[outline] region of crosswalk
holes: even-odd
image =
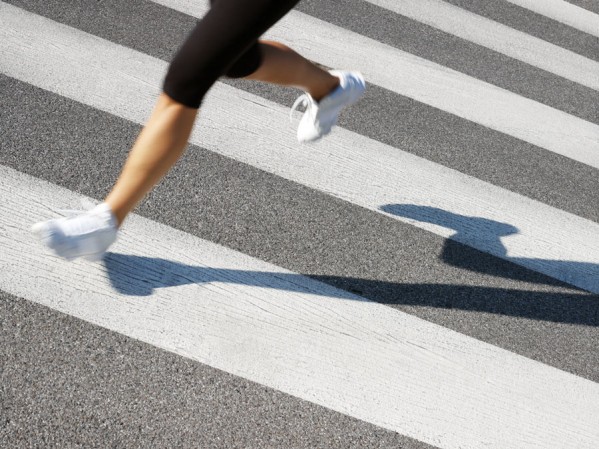
[[[573,3],[512,1],[492,2],[351,0],[327,3],[306,0],[267,33],[322,65],[363,71],[370,88],[365,98],[343,116],[332,136],[312,146],[297,145],[287,111],[295,91],[225,79],[214,87],[204,105],[185,157],[128,221],[112,253],[100,264],[64,262],[46,254],[27,229],[31,223],[103,198],[117,174],[128,149],[151,111],[169,60],[186,33],[207,10],[207,2],[192,0],[75,1],[71,4],[17,0],[0,2],[0,84],[2,93],[0,171],[0,291],[6,398],[0,434],[12,448],[44,442],[51,445],[230,447],[286,447],[595,448],[599,442],[599,208],[599,112],[599,44],[589,52],[598,15]],[[551,40],[510,24],[517,7],[560,29]],[[36,350],[55,354],[90,337],[100,344],[35,363]],[[74,374],[60,388],[52,389],[68,365]],[[82,327],[77,340],[60,328]],[[166,358],[178,369],[173,372],[158,361]],[[139,413],[133,418],[126,408],[137,403]],[[107,385],[92,381],[93,376],[108,377]]]

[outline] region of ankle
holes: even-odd
[[[309,92],[313,99],[318,102],[338,88],[340,84],[340,79],[335,76],[331,75],[331,78],[329,82],[323,86],[316,90]]]
[[[128,214],[128,210],[124,207],[119,207],[115,202],[108,198],[104,202],[109,208],[112,215],[116,221],[116,226],[119,230],[123,222]]]

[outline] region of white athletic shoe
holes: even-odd
[[[330,73],[340,79],[340,85],[332,92],[323,98],[320,102],[316,102],[313,97],[307,93],[300,96],[293,105],[290,114],[290,118],[292,118],[292,113],[301,105],[305,106],[306,110],[300,122],[297,133],[298,142],[312,142],[328,134],[337,122],[339,114],[343,108],[355,103],[364,93],[366,87],[364,79],[360,73],[356,72],[352,72],[331,70]]]
[[[59,256],[69,260],[81,257],[93,261],[97,261],[101,259],[110,245],[117,239],[117,221],[110,208],[105,202],[88,211],[77,212],[77,215],[38,223],[32,226],[31,230],[41,239],[42,243],[51,249]]]

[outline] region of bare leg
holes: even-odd
[[[135,206],[162,178],[181,156],[189,138],[198,110],[184,106],[162,93],[159,97],[156,105],[149,120],[137,139],[130,153],[119,178],[105,201],[111,208],[120,226],[127,215]]]
[[[130,153],[119,178],[105,201],[114,213],[120,226],[127,215],[162,178],[182,155],[190,135],[198,110],[187,107],[173,100],[164,93],[160,96],[149,120],[137,139]],[[246,78],[300,88],[311,94],[314,99],[318,101],[338,86],[339,80],[284,45],[276,42],[260,41],[263,53],[262,63],[258,70]]]
[[[263,57],[263,62],[257,70],[246,78],[276,84],[301,88],[310,94],[316,101],[320,100],[339,85],[339,79],[303,57],[290,48],[279,42],[260,40],[259,43]]]

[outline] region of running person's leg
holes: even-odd
[[[259,40],[253,43],[235,62],[225,73],[226,77],[252,79],[280,85],[297,87],[306,91],[315,99],[319,100],[335,89],[340,83],[339,78],[322,69],[283,44],[272,41]],[[211,5],[220,0],[210,0]]]
[[[198,108],[204,96],[219,77],[231,72],[236,72],[236,76],[251,74],[261,65],[261,53],[255,48],[258,38],[289,11],[300,0],[215,0],[208,12],[195,28],[179,50],[170,65],[164,84],[164,92],[177,102],[192,108]]]
[[[282,43],[272,41],[260,40],[258,46],[262,55],[263,63],[253,72],[244,78],[275,84],[299,88],[309,93],[315,100],[319,101],[339,85],[339,79],[303,57]]]
[[[126,216],[147,193],[168,171],[183,153],[194,123],[198,108],[208,90],[222,74],[238,77],[249,75],[262,65],[269,65],[274,58],[269,54],[263,55],[257,43],[258,38],[300,0],[216,0],[207,14],[197,25],[175,56],[169,67],[164,84],[164,92],[160,97],[149,121],[135,143],[119,178],[105,201],[111,208],[120,226]],[[282,68],[286,72],[293,72],[299,62],[304,65],[303,58],[298,56],[297,61],[287,61],[290,65]],[[276,63],[277,68],[281,69],[282,64]]]
[[[307,107],[297,129],[297,137],[300,142],[312,142],[328,134],[336,124],[340,113],[342,109],[356,102],[363,94],[365,90],[365,83],[361,74],[356,72],[340,71],[334,71],[326,72],[284,45],[276,42],[260,41],[259,44],[263,54],[268,63],[264,63],[252,74],[246,78],[302,88],[306,93],[298,98],[292,107],[292,113],[298,105],[302,104]]]
[[[126,216],[147,193],[168,171],[181,156],[185,148],[195,120],[198,110],[183,105],[173,100],[167,94],[162,94],[159,98],[151,117],[137,139],[131,151],[120,176],[106,200],[114,213],[119,224],[123,222]],[[284,85],[302,88],[311,94],[318,101],[339,85],[339,79],[309,62],[291,50],[280,49],[272,45],[265,45],[263,63],[258,71],[246,78]]]
[[[165,79],[164,92],[160,96],[150,118],[135,143],[119,178],[104,203],[81,217],[55,220],[38,224],[34,228],[43,241],[60,255],[69,258],[84,256],[98,259],[116,238],[116,233],[126,216],[157,182],[163,177],[182,154],[192,129],[199,105],[208,90],[221,75],[255,79],[303,88],[316,99],[334,89],[339,82],[339,75],[332,76],[281,44],[263,41],[257,42],[258,37],[290,10],[299,0],[217,0],[214,6],[196,27],[174,58]]]

